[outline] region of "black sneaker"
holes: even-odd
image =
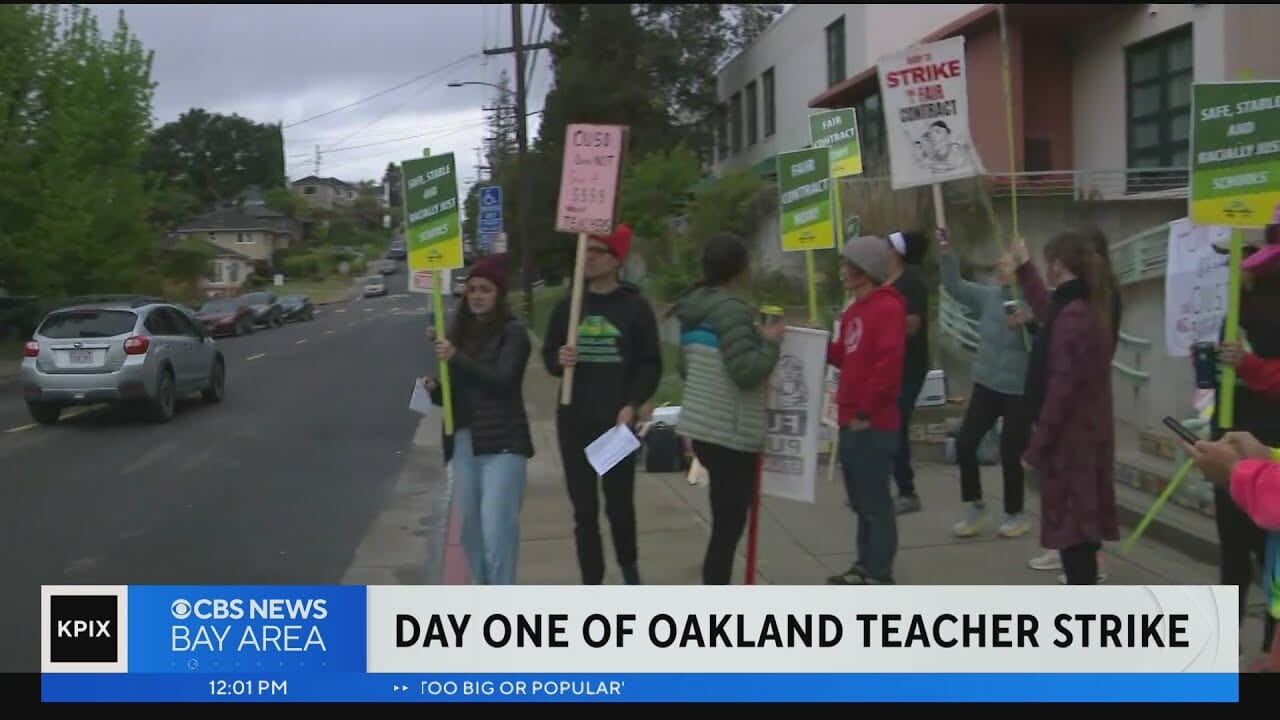
[[[868,572],[860,563],[854,563],[849,570],[843,573],[831,576],[827,580],[827,584],[836,585],[853,585],[864,584],[864,579],[870,576]]]
[[[624,584],[631,585],[637,585],[642,584],[637,567],[633,565],[620,568],[624,583]]]

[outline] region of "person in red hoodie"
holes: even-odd
[[[896,511],[890,489],[899,440],[900,422],[898,399],[901,390],[907,331],[905,298],[891,285],[885,284],[890,271],[889,244],[877,236],[860,236],[849,241],[842,250],[842,281],[855,300],[842,314],[839,336],[828,346],[828,363],[841,370],[836,396],[839,426],[838,453],[849,501],[857,517],[856,561],[848,571],[828,578],[828,585],[881,585],[894,583],[893,566],[898,544]]]

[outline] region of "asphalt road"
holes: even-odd
[[[434,368],[434,356],[424,337],[429,297],[403,295],[406,275],[392,276],[389,296],[324,308],[315,320],[219,341],[228,362],[227,396],[222,404],[208,405],[196,397],[183,403],[172,423],[157,426],[108,408],[89,409],[54,426],[32,426],[17,386],[0,387],[0,479],[5,492],[0,507],[0,566],[6,569],[0,591],[0,672],[33,672],[39,669],[39,586],[47,584],[339,584],[371,522],[388,501],[421,418],[407,409],[412,379]]]

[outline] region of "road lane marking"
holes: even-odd
[[[353,321],[348,323],[348,327],[353,327],[358,323]]]
[[[37,427],[37,423],[28,424],[20,426],[7,429],[3,432],[8,433],[15,433],[27,430],[33,428]]]
[[[247,361],[252,361],[266,356],[266,353],[259,353],[246,358]]]
[[[169,456],[177,447],[176,442],[168,442],[157,447],[149,451],[133,462],[122,469],[121,473],[126,475],[135,473]]]
[[[336,333],[336,330],[329,330],[325,332],[325,335],[331,335]]]
[[[336,313],[345,313],[347,310],[344,308],[340,309],[335,310]]]
[[[91,405],[88,406],[68,408],[61,413],[60,420],[70,419],[76,417],[101,410],[106,406],[100,405]],[[10,428],[2,431],[7,434],[20,432],[38,427],[40,423],[32,423],[24,425]]]
[[[364,312],[368,313],[369,312],[373,312],[374,308],[370,307],[368,308],[364,308]]]
[[[303,339],[299,340],[294,344],[299,345],[309,342],[308,341],[307,339],[306,339]]]

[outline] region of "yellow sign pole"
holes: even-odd
[[[1009,155],[1012,234],[1006,247],[1011,248],[1014,239],[1018,237],[1020,232],[1017,202],[1016,134],[1013,123],[1013,103],[1010,61],[1005,10],[1005,4],[998,4],[998,12],[1001,44],[1002,78]],[[1021,302],[1021,296],[1016,276],[1010,277],[1010,289],[1015,302]],[[1021,329],[1025,348],[1029,351],[1031,347],[1030,336],[1024,324]]]
[[[443,400],[443,425],[445,435],[453,436],[453,413],[450,375],[448,365],[443,359],[438,358],[441,391]],[[447,334],[442,289],[442,272],[438,269],[432,271],[432,298],[436,337],[445,338]],[[423,148],[423,157],[430,157],[430,148]]]

